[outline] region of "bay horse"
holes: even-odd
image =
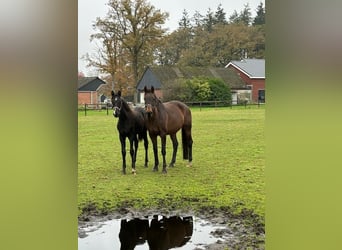
[[[119,119],[117,124],[117,128],[119,132],[119,137],[121,145],[122,159],[122,170],[123,174],[126,174],[126,138],[128,138],[130,143],[130,153],[132,161],[132,173],[136,175],[136,170],[135,166],[138,147],[138,140],[144,140],[145,154],[145,168],[148,164],[148,148],[147,129],[145,125],[145,109],[138,107],[131,109],[125,100],[121,96],[121,91],[118,91],[116,95],[113,90],[111,93],[112,97],[111,99],[113,107],[113,113],[114,117],[118,117]]]
[[[192,163],[192,146],[193,142],[191,133],[192,125],[192,119],[191,112],[187,105],[179,101],[173,101],[162,103],[157,97],[154,92],[154,88],[153,85],[149,91],[145,85],[144,91],[145,109],[147,114],[146,125],[153,144],[153,148],[155,163],[153,171],[158,171],[159,159],[158,161],[157,142],[157,136],[161,136],[161,142],[162,146],[161,151],[163,158],[163,173],[167,173],[166,166],[166,161],[165,157],[166,153],[166,136],[170,134],[173,146],[173,152],[172,159],[169,166],[173,167],[176,161],[176,157],[178,145],[176,134],[181,128],[182,132],[183,159],[189,160],[189,167]]]

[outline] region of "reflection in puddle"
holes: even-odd
[[[137,218],[129,221],[125,220],[121,220],[121,226],[120,230],[119,237],[121,244],[121,250],[127,250],[134,249],[136,245],[144,244],[147,240],[148,245],[151,250],[156,249],[170,249],[176,247],[180,247],[186,244],[187,240],[188,242],[191,237],[193,232],[193,217],[186,217],[182,218],[178,216],[167,217],[163,217],[158,220],[158,216],[154,216],[150,223],[148,219],[139,219]]]
[[[191,216],[184,217],[174,216],[168,217],[158,216],[154,216],[150,219],[146,218],[126,220],[117,219],[96,223],[94,225],[83,228],[79,228],[78,250],[115,250],[119,249],[124,250],[128,250],[132,249],[139,250],[168,249],[176,248],[182,250],[201,249],[201,246],[207,245],[220,240],[209,233],[222,227],[212,225],[207,221]]]

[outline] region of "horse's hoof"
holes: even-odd
[[[158,170],[158,168],[154,167],[153,170],[153,172],[157,172]]]
[[[174,166],[175,168],[175,164],[174,163],[170,163],[169,167],[173,168]]]
[[[126,171],[124,169],[122,172],[123,175],[126,175]]]
[[[192,162],[189,162],[187,165],[187,167],[192,167]]]
[[[132,174],[136,175],[136,170],[134,168],[132,171]]]
[[[163,169],[162,172],[162,174],[167,174],[167,170],[165,169]]]

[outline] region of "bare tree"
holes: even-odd
[[[98,54],[92,57],[88,56],[89,65],[93,66],[104,72],[111,74],[113,79],[118,70],[126,71],[126,75],[132,76],[132,82],[136,84],[140,75],[143,71],[147,64],[153,63],[153,52],[154,48],[166,30],[162,29],[161,25],[165,23],[168,13],[163,13],[150,4],[145,0],[110,0],[108,4],[109,10],[106,17],[102,19],[98,18],[94,25],[95,28],[101,32],[92,35],[92,39],[96,39],[102,41],[102,47],[97,49]]]
[[[120,45],[120,40],[118,39],[117,32],[118,30],[114,23],[108,22],[108,20],[97,18],[93,25],[93,28],[97,33],[92,34],[90,38],[91,41],[95,42],[100,41],[100,46],[97,42],[97,48],[96,52],[90,55],[87,53],[84,58],[88,62],[87,66],[91,66],[96,68],[102,73],[106,73],[110,74],[112,83],[112,90],[114,90],[115,76],[119,63],[120,57],[122,53],[122,49]]]

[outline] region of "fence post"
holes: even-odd
[[[87,114],[87,104],[85,102],[85,117]]]
[[[106,103],[106,107],[107,115],[107,117],[109,113],[108,109],[108,105],[109,107],[108,103]]]

